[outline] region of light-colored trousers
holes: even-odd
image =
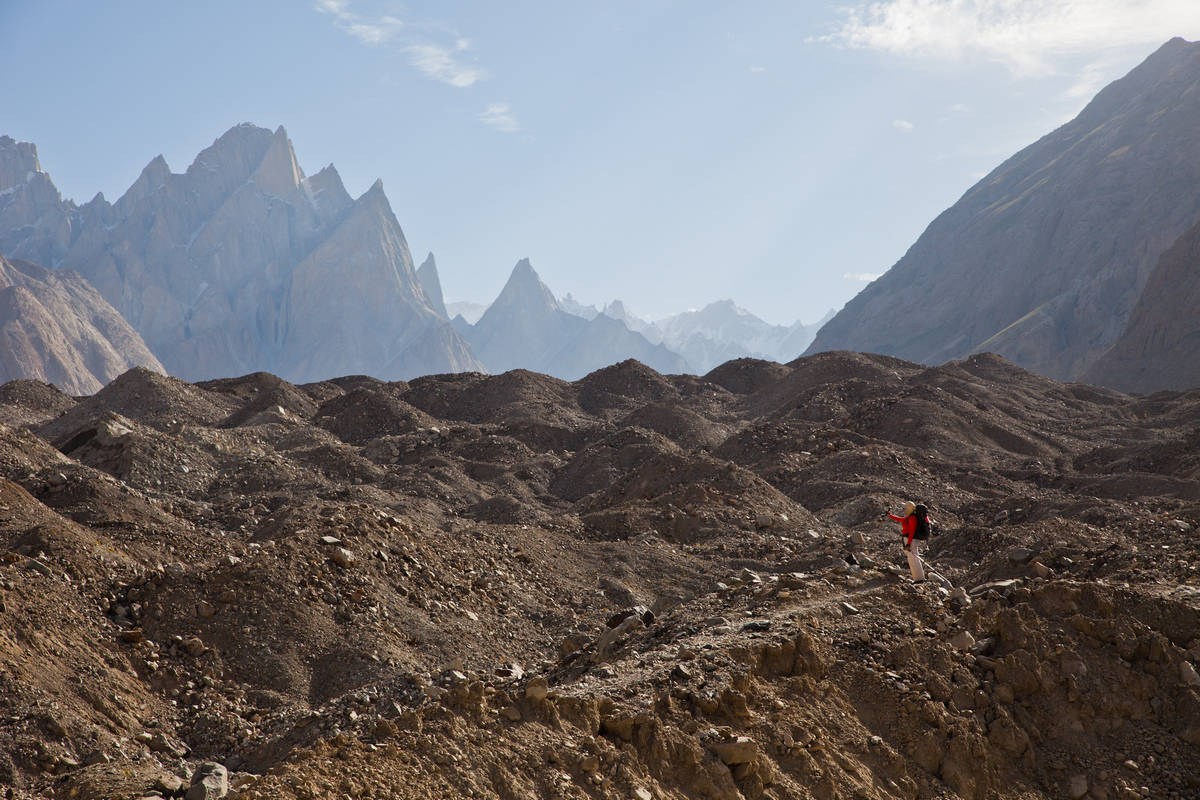
[[[925,572],[923,563],[920,558],[919,553],[920,546],[922,542],[914,538],[906,551],[912,577],[916,581],[921,581],[925,579]]]

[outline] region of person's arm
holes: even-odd
[[[905,518],[895,516],[890,513],[886,513],[887,516],[894,521],[899,522],[903,522]]]

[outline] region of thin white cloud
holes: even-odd
[[[1093,55],[1112,49],[1158,44],[1176,35],[1200,33],[1200,4],[1194,0],[979,0],[878,0],[868,3],[860,1],[844,10],[835,32],[818,40],[844,46],[939,60],[956,60],[969,56],[980,56],[1004,65],[1017,76],[1037,76],[1057,73],[1060,59]]]
[[[317,0],[314,7],[319,12],[331,15],[339,28],[365,44],[372,45],[382,44],[394,38],[405,25],[403,21],[393,16],[387,15],[372,19],[365,19],[350,9],[349,0]]]
[[[882,276],[883,273],[853,273],[847,272],[842,275],[843,279],[866,283],[872,282]]]
[[[755,65],[749,66],[749,71],[756,74],[765,72],[765,68],[761,66]]]
[[[481,69],[463,64],[455,56],[450,48],[434,44],[422,43],[409,45],[405,49],[411,64],[428,77],[459,88],[469,87],[485,76],[485,72]]]
[[[915,125],[908,121],[901,119],[896,119],[891,122],[893,127],[905,133],[911,133],[915,130]]]
[[[950,111],[954,113],[967,113],[971,111],[970,106],[962,103],[958,103],[951,106]]]
[[[488,105],[486,109],[479,115],[479,119],[486,125],[504,133],[514,133],[520,130],[519,124],[508,103],[494,103]]]
[[[398,41],[410,64],[429,78],[460,88],[469,87],[487,75],[483,69],[464,64],[457,55],[470,49],[470,39],[455,35],[452,44],[445,45],[427,41],[430,25],[414,26],[395,16],[385,15],[368,18],[352,10],[350,0],[314,0],[314,10],[332,17],[337,27],[366,45],[376,46]],[[426,33],[419,39],[411,34],[414,27],[421,27]],[[447,30],[440,26],[433,26],[441,36],[447,35]]]

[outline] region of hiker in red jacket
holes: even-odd
[[[901,531],[905,538],[903,547],[906,552],[911,573],[914,581],[923,581],[925,577],[925,571],[919,553],[922,542],[928,538],[932,521],[928,515],[928,510],[925,505],[907,501],[903,509],[902,516],[898,516],[888,513],[887,517],[902,524]]]

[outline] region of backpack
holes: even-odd
[[[923,504],[917,504],[914,511],[917,522],[916,529],[913,538],[919,540],[925,540],[929,538],[932,531],[932,527],[928,518],[928,508]]]

